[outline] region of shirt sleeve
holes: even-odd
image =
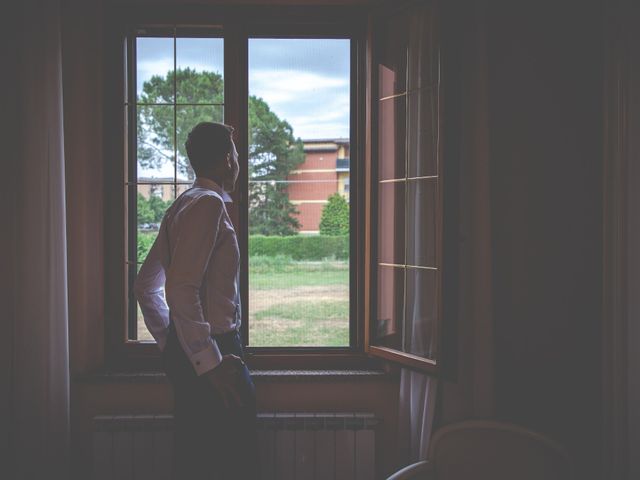
[[[210,334],[210,326],[204,317],[200,296],[200,288],[215,245],[224,206],[220,199],[211,195],[206,195],[198,199],[180,215],[177,231],[177,237],[171,246],[171,261],[167,273],[165,288],[167,301],[178,338],[184,351],[190,360],[197,374],[200,375],[216,367],[222,361],[222,356],[215,341]]]
[[[163,220],[158,234],[147,256],[138,273],[135,283],[135,293],[147,328],[156,341],[162,351],[166,343],[167,329],[169,322],[169,309],[164,296],[165,274],[165,265],[167,265],[168,247],[166,243],[166,226]]]

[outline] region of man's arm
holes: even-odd
[[[163,262],[166,263],[167,250],[166,239],[166,226],[163,220],[158,235],[138,273],[135,283],[135,295],[139,303],[147,328],[156,341],[162,351],[166,343],[167,329],[169,322],[169,309],[164,297],[163,292],[165,281],[165,270]]]
[[[210,325],[204,318],[200,296],[200,288],[215,244],[224,207],[220,199],[209,194],[198,199],[181,214],[178,236],[172,246],[170,265],[166,276],[165,293],[180,344],[191,362],[197,374],[201,375],[213,369],[221,363],[222,356],[215,341],[210,335]]]

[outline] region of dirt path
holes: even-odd
[[[321,286],[304,286],[287,289],[258,289],[250,291],[250,314],[259,311],[264,310],[276,305],[288,304],[298,302],[306,302],[310,303],[321,301],[337,301],[349,299],[348,288],[342,285],[329,285]],[[138,323],[138,339],[144,341],[153,339],[147,330],[141,317]],[[287,323],[282,324],[282,328],[290,328],[292,320]],[[264,319],[264,321],[272,320],[274,319]]]
[[[305,286],[288,289],[269,289],[251,290],[249,304],[250,312],[254,312],[266,309],[274,305],[287,304],[297,302],[339,301],[349,299],[348,290],[345,286],[339,285],[328,285],[326,286]]]

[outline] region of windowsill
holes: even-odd
[[[252,370],[251,375],[256,383],[279,381],[304,382],[327,381],[351,381],[392,380],[396,375],[379,370]],[[159,384],[168,382],[165,373],[157,372],[99,372],[77,375],[74,380],[79,383],[97,384],[114,383]]]

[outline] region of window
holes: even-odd
[[[340,152],[349,141],[350,129],[351,47],[349,39],[323,38],[248,38],[249,147],[249,214],[248,345],[252,347],[346,347],[350,346],[349,206],[340,196],[340,178],[336,163]]]
[[[418,368],[435,368],[439,354],[442,260],[442,171],[440,159],[438,45],[431,6],[415,2],[401,2],[373,13],[370,41],[367,37],[367,15],[359,8],[295,9],[257,8],[250,14],[238,9],[187,8],[162,10],[152,15],[142,8],[121,15],[136,27],[124,26],[116,41],[124,41],[124,55],[114,55],[106,76],[110,84],[122,86],[124,102],[109,104],[111,124],[120,126],[125,133],[121,147],[126,153],[125,171],[119,171],[118,162],[109,165],[106,192],[108,258],[125,258],[124,266],[107,265],[107,331],[114,363],[132,367],[131,358],[158,358],[130,290],[139,265],[155,237],[163,212],[194,180],[183,146],[187,131],[202,119],[234,124],[241,163],[240,180],[229,209],[240,242],[244,341],[255,365],[280,368],[368,365],[364,352]],[[119,158],[116,142],[107,146],[107,157]],[[116,194],[124,183],[124,196]]]
[[[376,293],[371,298],[369,326],[369,353],[413,367],[433,370],[437,362],[440,318],[442,306],[441,293],[442,260],[442,170],[440,166],[439,129],[439,59],[432,11],[427,5],[399,9],[380,15],[374,28],[374,79],[372,93],[377,120],[375,132],[371,194],[373,198],[372,239],[372,275],[371,290]]]
[[[180,193],[188,188],[196,177],[187,160],[184,142],[191,127],[201,121],[224,121],[224,41],[219,30],[198,30],[174,28],[142,28],[134,30],[128,41],[129,63],[127,87],[129,94],[124,106],[129,122],[128,182],[126,182],[128,194],[129,255],[127,259],[129,271],[129,302],[128,339],[135,341],[153,341],[152,337],[146,328],[133,294],[133,282],[139,268],[156,237],[165,211]]]
[[[343,162],[349,151],[359,151],[353,127],[356,57],[363,31],[328,22],[308,28],[277,25],[272,29],[247,23],[241,33],[233,26],[146,26],[143,22],[125,32],[126,57],[125,90],[126,174],[124,178],[127,229],[125,255],[126,328],[125,343],[132,355],[156,353],[147,346],[154,341],[147,330],[133,294],[134,277],[156,237],[161,219],[167,208],[195,179],[183,147],[186,134],[197,122],[209,120],[228,123],[236,127],[235,140],[240,154],[241,172],[232,205],[227,206],[238,235],[242,258],[241,277],[244,340],[250,352],[279,355],[286,352],[334,354],[336,358],[363,350],[358,335],[358,301],[350,294],[357,277],[352,247],[351,227],[357,206],[345,200],[344,187],[355,170]],[[114,332],[112,337],[117,344],[123,337]]]

